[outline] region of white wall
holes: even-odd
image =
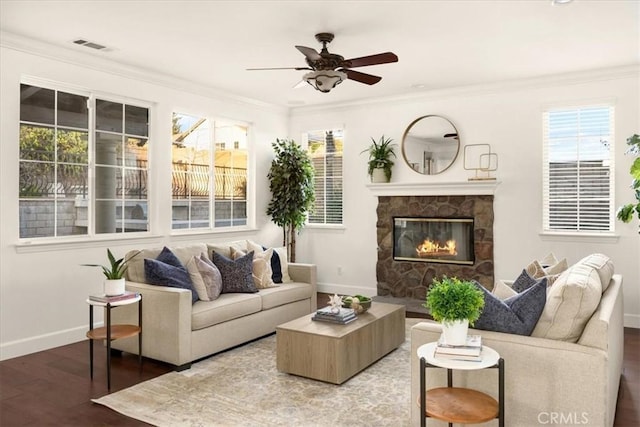
[[[107,246],[120,257],[133,248],[186,244],[192,241],[224,241],[251,237],[267,244],[279,244],[279,233],[265,214],[269,193],[266,177],[272,155],[271,141],[286,135],[287,116],[285,110],[198,90],[185,82],[177,82],[167,79],[160,84],[151,81],[160,81],[162,77],[139,74],[139,78],[124,77],[130,70],[109,69],[109,65],[93,63],[90,57],[69,57],[62,61],[50,59],[49,55],[66,56],[67,52],[49,52],[45,47],[38,54],[26,53],[20,49],[1,47],[2,66],[0,73],[0,142],[0,204],[0,360],[84,339],[88,321],[87,294],[100,292],[103,276],[98,268],[81,267],[81,263],[105,263]],[[64,244],[19,246],[18,187],[19,84],[22,76],[32,76],[107,94],[127,97],[153,103],[150,131],[150,173],[149,182],[151,199],[158,202],[149,208],[154,236],[130,240],[110,240],[77,244]],[[173,111],[197,115],[227,118],[251,123],[251,139],[256,154],[256,178],[252,192],[257,198],[257,228],[232,234],[197,236],[191,235],[171,236],[170,174],[171,150],[171,115]],[[102,318],[96,309],[96,321]]]
[[[625,322],[627,326],[640,327],[640,239],[637,220],[632,224],[616,223],[616,238],[545,237],[540,235],[542,220],[542,110],[548,106],[606,101],[615,101],[616,187],[615,206],[634,200],[628,171],[633,159],[631,155],[624,155],[627,137],[640,131],[640,109],[638,103],[640,92],[638,67],[625,68],[487,87],[464,88],[403,98],[370,101],[351,105],[296,109],[291,116],[290,135],[297,138],[302,131],[343,123],[345,130],[344,161],[344,229],[336,230],[306,228],[301,234],[298,255],[301,259],[311,260],[318,265],[319,287],[326,292],[376,294],[376,213],[377,199],[367,187],[366,156],[359,153],[370,144],[371,137],[390,136],[399,144],[406,127],[416,118],[428,114],[442,115],[451,120],[459,131],[462,144],[489,143],[500,158],[497,178],[501,181],[495,196],[494,250],[496,278],[514,279],[530,261],[541,257],[551,251],[572,263],[593,252],[603,252],[613,259],[616,271],[624,276]],[[452,168],[437,176],[425,176],[415,173],[403,161],[398,147],[399,158],[394,168],[392,182],[403,183],[465,181],[473,174],[463,169],[462,151]]]

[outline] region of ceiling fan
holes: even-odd
[[[382,78],[377,76],[352,70],[352,68],[396,62],[398,58],[394,53],[388,52],[345,60],[343,56],[331,53],[327,49],[327,45],[335,38],[333,33],[319,33],[314,36],[323,46],[319,53],[313,48],[302,46],[295,46],[305,57],[308,67],[251,68],[246,70],[254,71],[259,70],[284,70],[288,69],[299,70],[312,70],[305,74],[301,83],[307,82],[316,89],[322,92],[328,92],[338,84],[347,79],[370,85],[378,83]],[[295,86],[300,87],[300,83]]]

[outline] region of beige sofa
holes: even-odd
[[[184,289],[153,285],[144,283],[144,258],[156,258],[160,252],[160,248],[142,251],[128,261],[129,268],[126,274],[126,290],[138,292],[143,296],[143,325],[142,352],[143,356],[176,365],[176,370],[189,369],[191,362],[274,332],[277,325],[310,313],[317,308],[316,266],[312,264],[288,263],[288,273],[293,281],[266,289],[260,289],[258,293],[224,293],[212,301],[198,301],[192,304],[191,291]],[[185,266],[191,257],[207,252],[210,258],[214,246],[205,244],[196,244],[171,249]],[[112,324],[137,324],[137,306],[131,305],[112,310]],[[137,354],[137,337],[113,341],[111,348]],[[228,246],[242,247],[243,242],[231,242]],[[225,247],[225,244],[216,244],[215,248]]]
[[[483,343],[496,350],[505,361],[505,426],[524,427],[543,425],[585,425],[602,427],[613,425],[623,358],[623,316],[622,277],[614,274],[595,312],[588,321],[578,341],[574,343],[550,339],[471,329],[469,333],[482,335]],[[437,340],[441,333],[441,324],[426,320],[414,326],[411,331],[411,425],[420,425],[420,412],[417,406],[419,394],[419,360],[415,354],[420,345]],[[470,387],[487,393],[497,399],[498,384],[497,369],[478,371],[453,371],[454,386]],[[427,389],[446,386],[446,370],[427,368]],[[447,424],[429,418],[428,426],[441,426]],[[497,425],[496,420],[481,425]]]

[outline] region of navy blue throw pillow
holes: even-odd
[[[145,280],[150,284],[160,285],[191,290],[192,305],[199,299],[187,270],[169,248],[165,247],[155,260],[151,259],[144,259]]]
[[[522,272],[516,279],[512,285],[512,289],[519,293],[520,293],[534,285],[539,281],[531,277],[524,268]]]
[[[239,258],[232,260],[214,251],[212,261],[220,271],[222,279],[222,293],[256,293],[258,290],[254,283],[252,274],[253,270],[253,258],[254,252],[252,251]]]
[[[277,252],[274,250],[272,253],[271,261],[272,275],[272,279],[274,283],[282,283],[283,276],[281,266],[280,258]],[[263,246],[262,246],[263,250],[269,249]]]
[[[477,329],[508,333],[529,336],[533,331],[542,313],[546,300],[547,278],[542,278],[532,286],[520,293],[502,301],[477,282],[475,283],[477,287],[481,289],[484,295],[485,305],[483,311],[473,327]]]

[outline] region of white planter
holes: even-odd
[[[385,170],[382,168],[376,168],[372,170],[371,178],[371,182],[374,183],[385,183],[389,182],[385,174]]]
[[[469,323],[467,319],[462,320],[449,321],[443,321],[442,324],[444,340],[447,345],[462,345],[466,344],[466,340],[468,331],[468,327]]]
[[[125,278],[120,278],[122,279],[106,280],[104,282],[104,293],[108,296],[112,296],[124,294],[125,290]]]

